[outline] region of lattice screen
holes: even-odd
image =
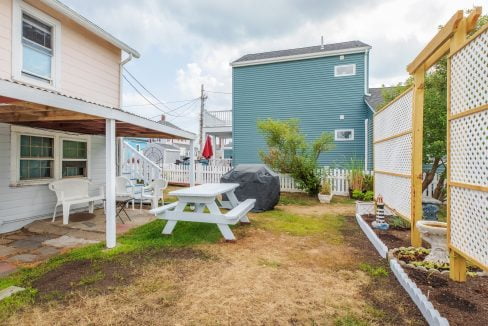
[[[374,158],[375,180],[375,196],[382,195],[386,205],[393,209],[406,218],[411,219],[411,179],[412,157],[412,130],[413,90],[411,89],[399,98],[392,102],[384,109],[376,114],[374,118]]]
[[[450,195],[450,243],[454,248],[477,261],[483,265],[488,267],[488,106],[488,30],[486,30],[451,57],[450,126],[450,162],[448,166],[450,174],[450,185],[448,190]]]

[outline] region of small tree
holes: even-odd
[[[332,134],[324,132],[315,140],[310,145],[306,140],[305,136],[300,132],[299,123],[299,119],[279,120],[268,119],[258,121],[257,125],[260,131],[264,134],[268,148],[268,152],[260,151],[259,154],[263,162],[280,173],[287,173],[296,181],[299,188],[305,190],[308,194],[313,195],[318,194],[321,184],[321,175],[318,169],[318,158],[321,153],[330,150],[334,147]]]

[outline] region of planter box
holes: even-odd
[[[356,201],[356,214],[361,215],[367,215],[372,214],[370,215],[375,215],[375,206],[374,202],[368,202],[360,201]]]

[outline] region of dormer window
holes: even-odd
[[[14,0],[12,49],[13,53],[12,68],[13,78],[22,82],[46,88],[52,88],[57,86],[57,76],[59,73],[60,57],[59,53],[60,45],[60,36],[61,26],[59,22],[50,16],[20,0]]]
[[[22,74],[42,80],[50,83],[52,75],[52,61],[53,57],[52,42],[52,26],[47,25],[24,13],[22,16],[22,55],[23,59],[22,66]]]

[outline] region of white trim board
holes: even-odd
[[[388,248],[380,239],[376,234],[362,218],[359,214],[356,214],[356,220],[361,229],[373,245],[381,257],[387,259],[388,252]]]
[[[354,48],[339,50],[318,52],[303,54],[286,56],[269,58],[264,59],[252,60],[236,62],[231,62],[229,66],[236,67],[241,67],[245,66],[265,64],[282,62],[300,60],[316,58],[341,55],[362,53],[366,53],[372,47],[368,46],[369,47],[364,47]]]
[[[154,130],[158,132],[164,133],[185,139],[196,139],[196,135],[190,132],[175,128],[120,110],[99,105],[68,97],[41,89],[27,86],[6,80],[0,80],[0,96],[14,98],[20,100],[63,109],[95,116],[102,118],[115,120]]]

